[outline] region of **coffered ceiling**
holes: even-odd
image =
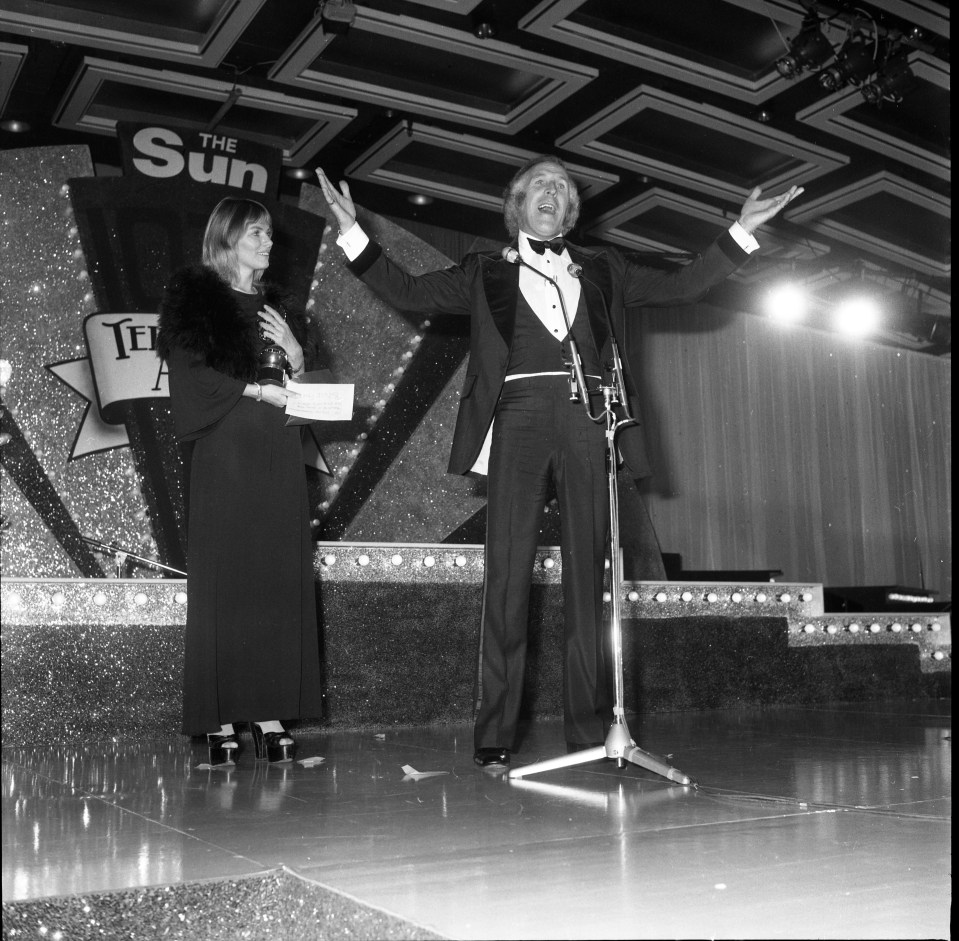
[[[27,122],[28,131],[0,131],[2,147],[86,143],[99,172],[114,172],[120,163],[115,123],[152,121],[217,130],[275,146],[284,153],[283,196],[294,199],[301,184],[296,172],[322,165],[331,176],[349,178],[356,201],[379,213],[494,239],[504,238],[500,207],[501,190],[517,164],[535,153],[557,153],[571,166],[585,200],[577,238],[610,242],[628,251],[670,257],[698,249],[733,218],[750,188],[761,184],[771,193],[799,183],[806,193],[761,234],[762,255],[721,291],[720,301],[745,309],[756,306],[757,290],[785,273],[804,281],[822,306],[852,282],[869,282],[892,312],[882,342],[944,356],[951,350],[950,21],[948,5],[927,0],[872,0],[866,3],[761,0],[365,0],[12,0],[0,0],[0,102],[6,119]],[[870,74],[857,82],[824,88],[820,66],[786,79],[776,67],[812,16],[835,52],[850,38],[871,53]],[[910,85],[871,104],[860,87],[891,72],[888,56],[909,65]]]

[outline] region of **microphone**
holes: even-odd
[[[567,338],[569,345],[571,362],[566,364],[570,370],[569,382],[570,386],[570,402],[582,401],[590,419],[594,420],[589,406],[585,376],[582,367],[582,360],[575,340],[572,334],[572,326],[568,314],[562,290],[559,285],[554,279],[538,270],[523,259],[517,249],[511,246],[504,246],[501,252],[501,258],[510,264],[527,267],[536,274],[552,284],[557,293],[564,322],[567,332]]]
[[[601,301],[609,332],[612,357],[612,372],[617,385],[617,396],[627,419],[619,424],[626,424],[635,423],[635,419],[631,412],[626,391],[622,362],[613,324],[605,298],[600,287],[583,275],[583,266],[571,262],[567,267],[567,272],[573,277],[589,284],[596,289]]]

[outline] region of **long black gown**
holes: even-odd
[[[191,450],[189,487],[187,613],[184,683],[183,732],[194,735],[217,731],[222,723],[320,717],[321,711],[319,648],[306,478],[299,426],[286,426],[284,410],[242,395],[246,383],[205,365],[203,356],[175,347],[168,360],[172,403],[178,438]],[[263,303],[260,297],[233,291],[251,325]]]

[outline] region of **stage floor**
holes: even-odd
[[[234,770],[198,770],[206,751],[186,738],[156,743],[3,748],[3,902],[82,896],[92,911],[110,902],[104,891],[234,879],[282,869],[410,924],[409,937],[435,935],[458,939],[557,938],[948,938],[951,901],[951,703],[923,702],[774,707],[629,717],[630,730],[641,748],[664,755],[699,784],[694,788],[675,785],[647,770],[606,760],[511,781],[474,768],[470,728],[463,726],[351,732],[300,731],[297,759],[322,757],[315,765],[255,766],[249,738]],[[524,764],[566,752],[560,721],[534,723],[513,762]],[[263,937],[338,937],[335,932],[300,924],[296,934],[275,928]],[[46,936],[58,930],[52,907]],[[413,777],[402,766],[437,775]]]

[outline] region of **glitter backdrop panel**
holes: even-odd
[[[65,519],[71,520],[81,533],[150,557],[156,550],[137,475],[128,449],[109,450],[69,462],[72,446],[89,402],[46,370],[46,365],[84,358],[86,351],[82,331],[83,318],[96,310],[86,260],[73,215],[67,180],[92,175],[92,164],[87,147],[46,147],[0,152],[0,217],[2,221],[4,265],[0,267],[0,291],[3,297],[0,357],[10,363],[12,374],[3,392],[4,404],[20,429],[29,452],[14,468],[6,467],[2,479],[2,575],[30,577],[69,577],[89,573],[64,549]],[[36,494],[52,486],[66,513],[50,514],[50,504],[35,506],[24,491],[24,480]],[[100,558],[103,574],[111,573],[112,559]]]
[[[402,314],[378,298],[347,268],[345,256],[335,242],[336,232],[327,226],[312,288],[311,301],[330,359],[336,381],[355,383],[355,407],[352,422],[324,423],[318,429],[334,477],[320,479],[311,493],[318,527],[323,538],[348,538],[353,517],[378,485],[384,464],[363,453],[368,449],[392,448],[391,437],[410,435],[410,424],[403,414],[395,417],[394,398],[408,370],[425,345],[424,337],[431,329],[429,321]],[[414,274],[449,266],[454,262],[418,238],[384,218],[359,208],[359,221],[371,238],[383,245],[393,259]],[[410,478],[396,497],[398,504],[389,506],[381,531],[387,540],[405,541],[403,527],[421,500],[422,478]],[[434,445],[436,483],[442,480],[451,441],[451,427],[439,429]],[[318,187],[306,185],[302,191],[300,206],[308,211],[326,214],[326,204]],[[443,522],[423,538],[438,542],[445,534]],[[410,402],[407,396],[398,411],[403,412]],[[390,433],[379,433],[389,425]]]
[[[380,481],[376,490],[357,515],[349,531],[349,538],[364,541],[441,541],[484,506],[487,500],[485,482],[447,473],[446,469],[466,366],[465,361],[425,416]]]

